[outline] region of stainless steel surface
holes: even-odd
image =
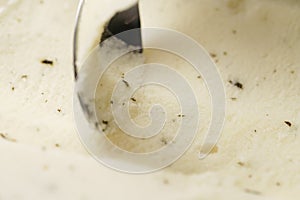
[[[118,12],[110,19],[108,21],[104,28],[103,32],[100,39],[101,43],[100,44],[110,37],[114,36],[123,41],[128,45],[137,46],[141,48],[138,52],[141,53],[142,51],[142,43],[140,27],[141,27],[139,9],[139,1],[136,4],[125,10]],[[73,65],[74,77],[76,81],[78,77],[78,54],[77,56],[78,50],[78,34],[82,11],[86,0],[80,0],[77,11],[74,31],[73,46]],[[118,34],[128,30],[131,30],[134,29],[136,30],[132,31],[130,37],[127,36],[125,37],[120,34]]]

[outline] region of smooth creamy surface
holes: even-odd
[[[296,0],[228,0],[224,1],[198,0],[166,0],[155,3],[147,0],[141,1],[142,22],[145,27],[153,26],[171,28],[187,34],[195,39],[209,51],[217,64],[225,84],[227,96],[226,120],[222,137],[213,153],[202,162],[197,159],[200,142],[200,137],[187,154],[172,166],[158,173],[138,176],[121,174],[101,166],[88,155],[82,146],[76,133],[72,109],[73,88],[72,65],[72,36],[77,2],[66,0],[34,0],[32,1],[16,1],[0,13],[0,131],[1,135],[0,154],[0,199],[184,199],[298,199],[300,188],[300,141],[299,136],[300,114],[300,77],[300,2]],[[101,31],[101,26],[113,12],[133,1],[113,1],[103,0],[97,16],[85,19],[99,25],[92,31],[83,31],[82,37],[86,37],[86,46],[81,48],[81,54],[93,46],[97,37],[97,30]],[[149,61],[155,57],[155,53],[147,52]],[[40,63],[45,60],[53,61],[53,65]],[[243,89],[235,86],[237,82],[243,84]],[[204,113],[210,113],[205,108],[205,100],[203,104]],[[203,131],[208,120],[204,120],[203,124]],[[290,127],[285,121],[291,122]],[[192,82],[200,81],[195,78]]]

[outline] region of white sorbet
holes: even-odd
[[[169,0],[159,1],[141,0],[140,7],[143,27],[158,27],[174,29],[192,37],[206,48],[216,63],[224,81],[227,97],[226,120],[222,136],[216,148],[205,160],[197,160],[202,137],[208,127],[210,111],[210,100],[204,83],[196,77],[191,67],[173,55],[151,50],[145,52],[146,62],[160,61],[172,65],[186,75],[195,87],[200,102],[199,107],[203,116],[199,137],[187,153],[171,167],[157,173],[138,176],[123,174],[108,169],[98,163],[89,156],[82,146],[76,132],[73,114],[73,94],[74,82],[72,74],[72,33],[75,20],[76,2],[68,0],[35,0],[31,1],[17,1],[0,14],[0,131],[1,135],[0,146],[0,187],[0,199],[181,199],[189,200],[200,199],[296,199],[300,194],[300,140],[299,136],[300,114],[299,100],[300,96],[300,2],[296,0],[188,0]],[[125,8],[133,2],[128,0],[91,0],[86,4],[91,13],[84,13],[83,19],[89,22],[81,33],[81,38],[85,39],[80,48],[81,59],[85,57],[88,51],[96,45],[104,24],[116,11]],[[166,99],[166,107],[170,113],[177,113],[177,107],[170,106],[175,100],[170,96],[150,95],[155,92],[164,95],[155,88],[150,87],[137,94],[136,99],[145,98],[152,99],[137,106],[132,104],[131,111],[139,124],[147,123],[146,111],[149,105],[159,99]],[[116,134],[111,134],[112,140],[127,149],[138,151],[145,147],[126,143]],[[150,149],[161,147],[160,139],[148,144]],[[170,124],[165,131],[166,138],[176,126]],[[112,79],[102,82],[109,86],[114,83]],[[243,87],[239,88],[236,83],[241,83]]]

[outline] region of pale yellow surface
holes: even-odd
[[[92,159],[83,148],[76,134],[72,110],[73,81],[71,60],[72,34],[77,2],[69,0],[41,0],[23,1],[19,0],[0,13],[0,133],[5,134],[6,139],[0,137],[0,199],[182,199],[187,200],[208,199],[298,199],[300,192],[300,141],[299,137],[300,111],[299,101],[300,97],[300,2],[296,0],[272,0],[217,1],[205,0],[175,1],[167,0],[157,4],[147,0],[141,2],[143,25],[170,28],[186,33],[201,43],[209,52],[213,53],[225,84],[227,96],[227,114],[223,133],[216,152],[203,161],[197,159],[199,143],[195,143],[187,155],[169,168],[155,174],[136,176],[117,173],[102,166]],[[99,23],[108,19],[111,1],[106,0],[99,11]],[[243,91],[231,84],[229,80],[241,82],[244,87]],[[45,65],[40,62],[44,59],[54,60],[53,66]],[[114,1],[111,9],[118,9],[120,1]],[[292,127],[287,126],[283,121],[291,121]],[[184,20],[180,21],[181,11],[185,16]],[[89,45],[93,44],[94,39],[89,38]]]

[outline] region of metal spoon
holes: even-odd
[[[126,10],[124,10],[116,13],[108,22],[105,26],[100,41],[100,45],[105,40],[111,37],[115,36],[129,45],[136,46],[140,48],[139,53],[142,53],[142,43],[140,27],[141,27],[139,9],[139,2],[138,2]],[[76,81],[78,77],[78,56],[77,54],[78,46],[77,39],[78,41],[79,22],[81,18],[82,11],[85,1],[86,0],[80,0],[76,16],[76,20],[74,32],[73,45],[73,62],[74,76]],[[123,37],[118,33],[134,29],[131,33],[130,37]]]

